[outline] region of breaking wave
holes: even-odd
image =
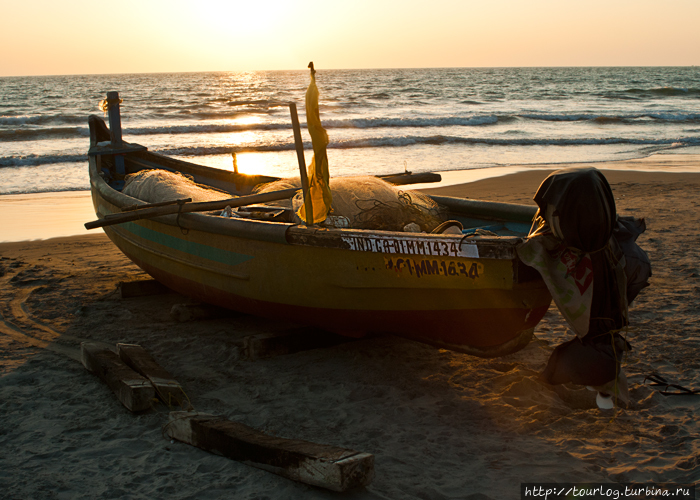
[[[481,115],[465,117],[454,116],[406,118],[381,118],[333,119],[323,120],[323,126],[328,129],[373,129],[386,128],[393,129],[461,127],[478,127],[510,123],[520,120],[551,122],[567,122],[588,121],[600,124],[629,124],[642,125],[646,122],[700,123],[700,113],[657,112],[651,113],[620,115],[604,115],[589,113],[554,114],[550,113],[527,113],[508,115]],[[291,130],[291,123],[277,121],[272,123],[226,124],[216,123],[135,127],[125,127],[123,131],[124,137],[133,136],[200,134],[207,134],[266,131]],[[32,126],[61,120],[54,117],[0,117],[0,123],[16,123],[30,127],[14,126],[0,129],[0,140],[11,141],[79,137],[88,137],[88,127],[62,126],[50,126],[38,127]],[[82,116],[79,124],[86,124],[86,119]],[[67,122],[78,122],[72,117],[68,117]],[[302,128],[306,127],[306,123],[302,123]]]
[[[85,125],[87,122],[87,116],[83,115],[69,115],[61,114],[55,115],[44,114],[40,115],[9,116],[5,115],[0,116],[0,126],[16,127],[17,126],[35,126],[58,125]]]
[[[607,145],[659,146],[683,147],[700,145],[700,137],[691,137],[667,139],[657,139],[643,138],[639,139],[618,137],[604,138],[552,138],[548,139],[467,137],[439,135],[423,136],[409,136],[396,137],[379,137],[333,141],[328,145],[329,149],[394,148],[422,145],[431,145],[435,146],[450,145],[520,146],[584,146]],[[232,151],[243,152],[269,152],[290,151],[296,149],[293,143],[287,141],[260,145],[253,144],[236,147],[226,145],[192,146],[150,148],[152,151],[171,156],[229,155]],[[17,157],[0,157],[0,167],[36,166],[50,164],[78,162],[87,162],[85,153],[80,154],[52,155],[29,154]],[[311,142],[305,142],[305,148],[311,149]]]
[[[87,127],[50,127],[52,128],[31,129],[15,128],[4,130],[0,129],[0,141],[22,141],[42,139],[67,138],[79,136],[82,137],[89,137],[89,131]]]
[[[612,115],[603,115],[591,113],[578,113],[562,114],[540,113],[527,113],[519,115],[523,118],[541,121],[559,121],[563,122],[582,121],[591,121],[599,123],[623,123],[625,122],[639,124],[639,122],[646,119],[650,119],[658,121],[681,122],[695,122],[700,121],[700,113],[657,112],[655,113],[644,113]]]
[[[667,86],[669,87],[661,87],[644,89],[642,88],[632,88],[620,90],[615,90],[593,93],[596,95],[610,99],[632,99],[637,100],[652,99],[656,99],[668,97],[695,98],[700,97],[700,88],[690,88]]]
[[[694,137],[670,139],[641,139],[619,138],[577,139],[529,139],[525,138],[517,139],[480,138],[435,135],[426,137],[422,136],[384,137],[339,141],[333,141],[328,145],[328,149],[350,149],[388,147],[404,147],[418,145],[476,145],[499,146],[583,146],[606,145],[665,146],[673,145],[677,147],[700,145],[700,138]],[[185,147],[158,149],[161,154],[191,156],[229,154],[234,150],[232,147],[218,146],[204,147]],[[286,151],[295,150],[294,143],[283,143],[236,148],[237,152],[263,152]],[[305,148],[310,149],[311,143],[305,143]]]
[[[87,166],[87,158],[85,153],[81,154],[53,155],[44,155],[30,154],[19,157],[0,157],[0,168],[11,167],[34,166],[38,166],[52,164],[78,162],[84,162]]]
[[[663,87],[658,88],[644,89],[629,89],[625,91],[630,94],[641,95],[664,96],[700,96],[700,89],[691,88]]]

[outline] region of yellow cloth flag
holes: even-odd
[[[316,84],[313,63],[309,63],[311,74],[311,81],[307,90],[305,102],[306,107],[307,127],[311,136],[314,154],[308,170],[309,186],[309,192],[313,213],[313,221],[308,221],[306,214],[306,199],[296,214],[307,224],[319,223],[325,220],[331,209],[332,197],[329,185],[329,169],[326,148],[329,142],[328,134],[321,124],[319,109],[319,92]]]

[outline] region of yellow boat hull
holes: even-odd
[[[202,301],[247,313],[284,319],[297,323],[313,325],[342,334],[356,336],[377,332],[391,333],[449,348],[484,356],[502,355],[520,348],[528,342],[534,328],[549,307],[551,299],[544,283],[537,278],[518,283],[518,262],[513,249],[511,256],[480,257],[476,245],[465,246],[460,236],[420,235],[359,230],[310,228],[281,223],[229,219],[203,214],[183,214],[120,224],[104,228],[105,232],[124,254],[157,280],[177,291]],[[98,217],[120,212],[122,206],[135,200],[111,189],[98,175],[92,175],[93,201]],[[91,159],[91,172],[97,173],[96,159]]]

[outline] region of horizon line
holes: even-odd
[[[603,65],[596,66],[586,65],[569,65],[551,66],[528,65],[524,66],[447,66],[425,67],[382,67],[360,68],[336,68],[330,67],[321,69],[320,71],[349,71],[414,70],[435,70],[458,69],[553,69],[578,68],[698,68],[698,65]],[[0,78],[58,77],[93,76],[145,75],[182,74],[207,73],[244,73],[267,72],[308,72],[307,68],[302,69],[240,70],[209,70],[187,71],[169,71],[135,72],[95,73],[80,73],[64,74],[60,73],[40,74],[8,75],[0,75]]]

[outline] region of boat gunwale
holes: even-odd
[[[462,244],[465,240],[477,247],[480,258],[517,259],[515,248],[524,238],[516,236],[492,236],[466,239],[464,235],[444,234],[412,233],[393,231],[341,228],[330,228],[289,223],[237,218],[227,218],[205,213],[183,213],[156,217],[151,220],[170,226],[222,235],[285,244],[313,246],[351,250],[351,246],[347,243],[347,239],[354,238],[364,239],[369,238],[401,240],[425,240],[442,241]],[[136,205],[145,205],[145,202],[120,192],[110,186],[97,173],[97,163],[94,157],[90,157],[91,185],[105,201],[119,208]],[[108,213],[97,213],[103,217]]]

